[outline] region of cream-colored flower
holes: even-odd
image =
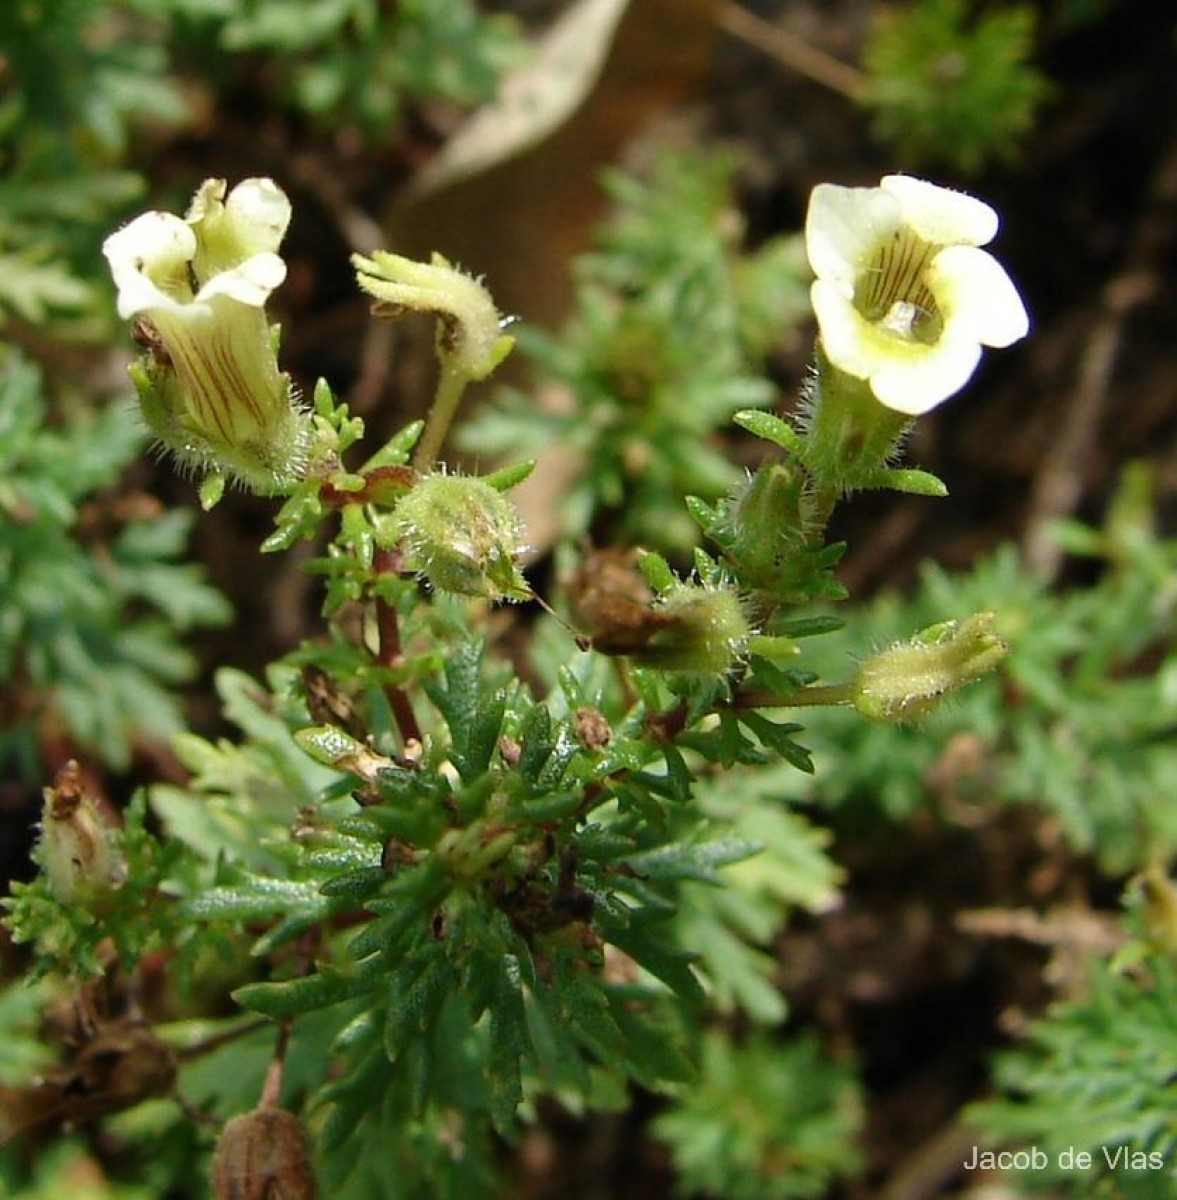
[[[151,351],[137,377],[145,417],[155,434],[185,462],[202,469],[230,473],[260,492],[278,490],[295,481],[305,464],[306,418],[294,399],[288,377],[280,371],[264,307],[272,291],[284,280],[287,268],[277,252],[292,213],[286,195],[269,179],[248,179],[227,195],[224,180],[207,180],[197,192],[186,219],[159,210],[145,213],[106,239],[103,248],[118,290],[118,312],[125,319],[136,318],[140,335]]]
[[[910,416],[925,413],[958,391],[974,372],[984,346],[1004,348],[1027,334],[1029,321],[1023,302],[1005,271],[990,254],[980,249],[995,236],[999,220],[993,209],[976,199],[909,176],[886,176],[878,188],[851,188],[822,183],[812,193],[806,225],[807,254],[816,277],[811,293],[825,354],[836,369],[869,382],[873,394],[887,407]]]

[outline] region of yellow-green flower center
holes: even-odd
[[[926,270],[942,247],[925,241],[910,231],[901,229],[882,241],[856,280],[854,306],[865,319],[882,330],[905,342],[930,345],[938,342],[944,327],[944,319],[934,294],[926,281]]]

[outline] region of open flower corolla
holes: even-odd
[[[198,190],[185,219],[160,211],[146,212],[106,239],[103,248],[118,290],[118,312],[125,319],[135,319],[137,336],[149,352],[133,370],[147,424],[187,466],[234,476],[255,490],[267,492],[288,488],[305,470],[308,421],[276,359],[275,340],[263,307],[287,271],[277,252],[292,214],[288,198],[272,180],[257,178],[244,180],[226,196],[226,181],[210,178]]]
[[[806,248],[815,277],[811,292],[824,353],[834,368],[868,382],[875,397],[891,410],[914,416],[927,412],[959,390],[971,376],[985,347],[1006,347],[1026,335],[1029,325],[1025,305],[1003,267],[982,247],[990,242],[999,228],[996,211],[978,199],[909,176],[890,175],[874,188],[821,184],[812,192],[806,224]]]

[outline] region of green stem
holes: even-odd
[[[819,344],[815,356],[815,372],[808,395],[810,412],[802,458],[814,481],[819,518],[821,506],[828,503],[825,520],[838,497],[876,482],[878,473],[894,455],[912,421],[909,416],[889,410],[874,397],[868,381],[851,376],[832,365]]]
[[[768,691],[740,691],[733,697],[732,706],[743,709],[848,706],[854,704],[854,689],[851,683],[807,686],[784,697]]]
[[[469,380],[468,376],[454,370],[446,359],[442,358],[441,369],[433,402],[427,417],[423,433],[415,448],[412,465],[418,472],[428,471],[436,461]]]

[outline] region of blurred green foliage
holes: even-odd
[[[664,155],[648,179],[613,172],[604,180],[615,205],[614,215],[598,232],[596,250],[577,261],[577,310],[558,335],[527,328],[519,330],[519,346],[533,362],[534,386],[548,390],[549,401],[539,406],[530,390],[505,391],[494,406],[463,425],[460,445],[483,454],[534,454],[556,443],[573,456],[576,479],[564,500],[561,527],[572,537],[600,521],[619,541],[682,554],[698,537],[682,502],[684,493],[716,500],[741,478],[720,435],[735,411],[771,404],[774,392],[764,376],[764,360],[807,309],[804,250],[797,236],[781,237],[750,251],[741,245],[741,225],[730,194],[733,162],[721,154]]]
[[[679,1177],[678,1194],[720,1196],[734,1200],[815,1200],[827,1194],[835,1181],[855,1175],[861,1162],[852,1147],[862,1119],[861,1097],[853,1073],[830,1059],[811,1037],[773,1042],[759,1034],[741,1043],[714,1031],[704,1038],[698,1076],[675,1109],[656,1119],[654,1132],[669,1145]]]
[[[1177,1054],[1172,1036],[1177,1009],[1177,977],[1171,955],[1153,955],[1130,974],[1102,962],[1092,964],[1087,991],[1079,998],[1061,1002],[1032,1025],[1021,1046],[998,1057],[994,1076],[1002,1097],[973,1107],[969,1113],[997,1145],[1042,1148],[1046,1165],[1020,1174],[1018,1184],[1031,1191],[1065,1184],[1067,1195],[1081,1198],[1114,1196],[1127,1200],[1161,1200],[1172,1195],[1177,1138],[1172,1117],[1177,1082]],[[1066,1153],[1087,1152],[1091,1165],[1086,1169],[1067,1168]]]
[[[178,122],[185,112],[178,87],[167,77],[168,57],[156,37],[156,22],[149,22],[138,38],[125,37],[134,10],[102,0],[64,0],[63,4],[23,0],[0,10],[0,44],[4,49],[6,71],[0,102],[0,325],[13,316],[37,325],[54,317],[54,328],[75,338],[107,335],[114,327],[102,292],[96,288],[100,243],[118,211],[143,191],[140,175],[124,166],[134,117],[151,112],[159,122]]]
[[[226,623],[231,615],[225,600],[205,582],[202,568],[183,561],[192,514],[157,510],[150,503],[145,514],[122,518],[112,510],[110,490],[145,444],[137,417],[123,404],[87,411],[50,429],[41,373],[14,353],[0,372],[0,573],[5,599],[0,619],[0,673],[19,707],[0,731],[0,755],[15,758],[30,778],[40,773],[40,740],[62,735],[116,769],[128,766],[136,736],[162,738],[179,731],[185,724],[173,689],[193,678],[197,662],[180,640],[193,630]]]
[[[484,16],[470,0],[404,0],[392,7],[372,0],[209,0],[201,6],[218,26],[218,44],[230,54],[264,55],[279,71],[280,87],[293,104],[333,129],[351,123],[369,138],[380,138],[402,118],[406,101],[438,100],[465,106],[489,99],[503,70],[522,61],[525,44],[509,16]]]
[[[868,81],[863,103],[873,112],[876,134],[899,154],[905,166],[946,165],[965,174],[975,173],[992,160],[1014,160],[1024,146],[1039,108],[1051,93],[1047,79],[1030,63],[1037,16],[1031,6],[1016,4],[978,9],[970,0],[919,0],[904,7],[880,11],[863,55]]]

